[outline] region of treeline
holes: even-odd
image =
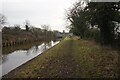
[[[20,44],[32,43],[38,41],[47,41],[56,40],[57,36],[58,38],[58,33],[60,33],[59,31],[55,30],[51,31],[53,30],[51,30],[49,25],[42,25],[40,26],[41,28],[36,27],[31,25],[29,20],[25,20],[24,24],[25,22],[24,26],[22,26],[18,24],[11,26],[6,26],[4,25],[8,24],[7,19],[3,14],[0,14],[0,33],[2,30],[2,42],[3,46],[2,44],[3,47],[7,46],[22,45]]]
[[[70,23],[69,29],[70,27],[70,32],[71,32],[75,35],[77,35],[81,37],[81,38],[88,39],[92,39],[97,40],[95,41],[102,43],[100,44],[111,45],[113,47],[120,47],[120,2],[91,2],[83,1],[79,0],[81,1],[76,2],[72,8],[70,9],[69,10],[67,16],[67,20],[69,20],[71,24]]]
[[[19,25],[14,25],[16,26],[8,27],[3,27],[2,32],[2,41],[3,45],[8,45],[8,46],[16,44],[21,44],[30,43],[31,42],[32,43],[36,41],[46,41],[55,39],[56,37],[55,31],[52,31],[47,28],[50,27],[45,25],[44,24],[43,29],[35,27],[29,27],[28,29],[28,27],[25,29],[21,29]]]

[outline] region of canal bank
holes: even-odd
[[[111,49],[106,47],[103,47],[98,44],[97,43],[79,39],[79,40],[76,38],[66,38],[54,47],[48,50],[39,56],[38,56],[32,60],[21,66],[12,71],[3,77],[3,79],[6,78],[94,78],[117,78],[119,74],[118,73],[118,60],[119,56],[117,51]]]
[[[17,67],[36,57],[41,54],[48,49],[59,43],[59,41],[55,41],[54,43],[54,41],[50,41],[46,42],[42,41],[44,42],[36,43],[37,44],[33,43],[35,44],[26,45],[26,49],[24,46],[19,46],[13,47],[8,50],[7,51],[6,53],[6,49],[3,49],[3,53],[4,52],[2,55],[2,64],[0,64],[0,67],[2,67],[2,75],[5,75],[6,74]]]

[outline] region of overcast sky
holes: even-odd
[[[72,4],[77,0],[0,0],[0,3],[2,3],[0,6],[0,13],[4,14],[7,18],[8,21],[10,25],[17,24],[23,25],[25,21],[25,20],[29,20],[31,24],[32,25],[36,26],[40,26],[46,24],[46,25],[50,25],[52,30],[55,29],[53,30],[58,30],[62,31],[66,29],[65,26],[65,13],[68,8],[72,6]]]

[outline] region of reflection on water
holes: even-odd
[[[35,42],[37,43],[33,42],[35,43],[29,43],[31,44],[17,46],[9,47],[3,47],[2,51],[3,49],[2,53],[3,51],[3,54],[9,54],[14,51],[17,50],[27,50],[31,48],[32,46],[36,45],[37,46],[43,43],[39,42]]]
[[[2,64],[0,64],[0,67],[4,67],[2,69],[2,75],[5,75],[6,74],[17,67],[28,61],[33,58],[37,56],[46,50],[50,48],[60,42],[58,41],[55,42],[52,41],[48,42],[42,43],[38,45],[35,45],[30,48],[30,45],[20,46],[22,47],[12,47],[8,49],[6,48],[7,49],[3,49],[2,62]]]

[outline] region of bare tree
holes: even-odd
[[[1,30],[3,26],[6,22],[6,17],[2,14],[0,14],[0,30]]]
[[[30,23],[30,21],[29,20],[25,20],[25,25],[26,31],[29,31]]]
[[[45,37],[44,40],[46,41],[47,37],[47,32],[49,28],[49,26],[45,25],[40,26],[42,27],[45,33]],[[44,44],[44,48],[46,51],[46,42]]]
[[[47,25],[43,25],[41,26],[45,31],[49,31],[50,29],[51,28]]]

